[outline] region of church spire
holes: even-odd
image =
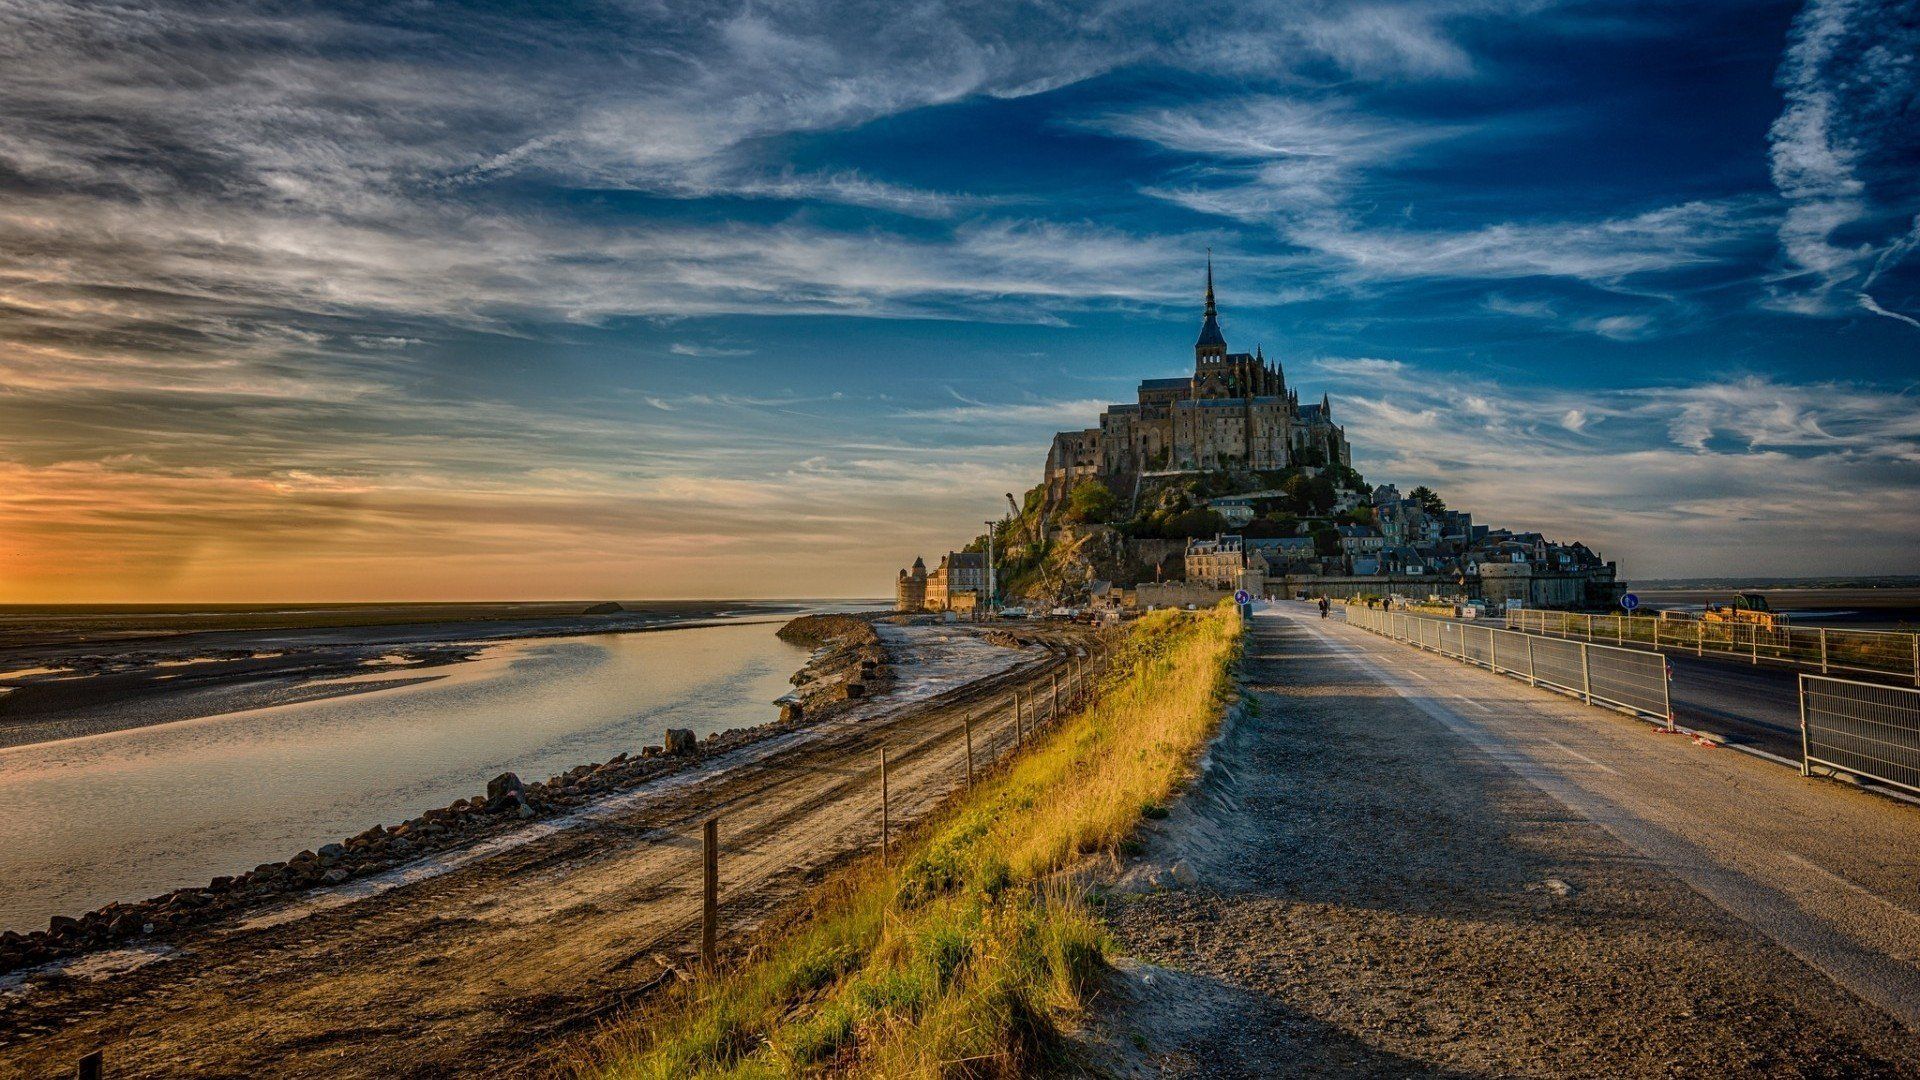
[[[1196,345],[1196,360],[1212,357],[1225,357],[1226,343],[1218,324],[1211,261],[1211,253],[1209,248],[1207,258],[1205,302],[1203,324]]]

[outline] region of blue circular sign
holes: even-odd
[[[1234,597],[1235,602],[1243,605],[1249,602],[1251,598],[1249,592],[1243,588],[1235,592]]]
[[[1639,607],[1640,601],[1636,594],[1631,593],[1627,593],[1622,595],[1619,602],[1621,607],[1625,610],[1631,612]]]

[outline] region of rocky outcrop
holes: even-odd
[[[808,664],[792,677],[796,690],[778,700],[783,719],[790,723],[817,721],[845,711],[850,703],[882,692],[893,679],[885,643],[873,626],[872,619],[887,617],[837,614],[803,616],[790,621],[778,634],[784,641],[817,646]]]

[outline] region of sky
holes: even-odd
[[[1038,479],[1052,431],[1089,426],[1140,379],[1188,373],[1209,247],[1230,347],[1262,346],[1305,399],[1327,394],[1370,481],[1430,485],[1481,522],[1588,542],[1627,577],[1920,573],[1920,2],[1554,4],[1551,0],[973,2],[235,3],[6,0],[0,27],[0,603],[887,595],[898,566],[957,547]]]

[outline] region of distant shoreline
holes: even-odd
[[[68,628],[54,629],[39,643],[0,645],[0,749],[119,731],[374,690],[439,677],[430,671],[476,658],[487,646],[513,640],[635,633],[782,622],[801,607],[787,602],[736,602],[718,605],[679,603],[598,616],[580,615],[577,608],[563,617],[521,610],[519,619],[495,614],[454,620],[304,625],[238,629],[159,631],[124,637],[114,633],[76,638]],[[336,679],[390,670],[397,680],[340,685]],[[16,625],[5,632],[27,637],[33,631]],[[381,605],[389,617],[397,606]],[[7,672],[31,672],[8,679]]]

